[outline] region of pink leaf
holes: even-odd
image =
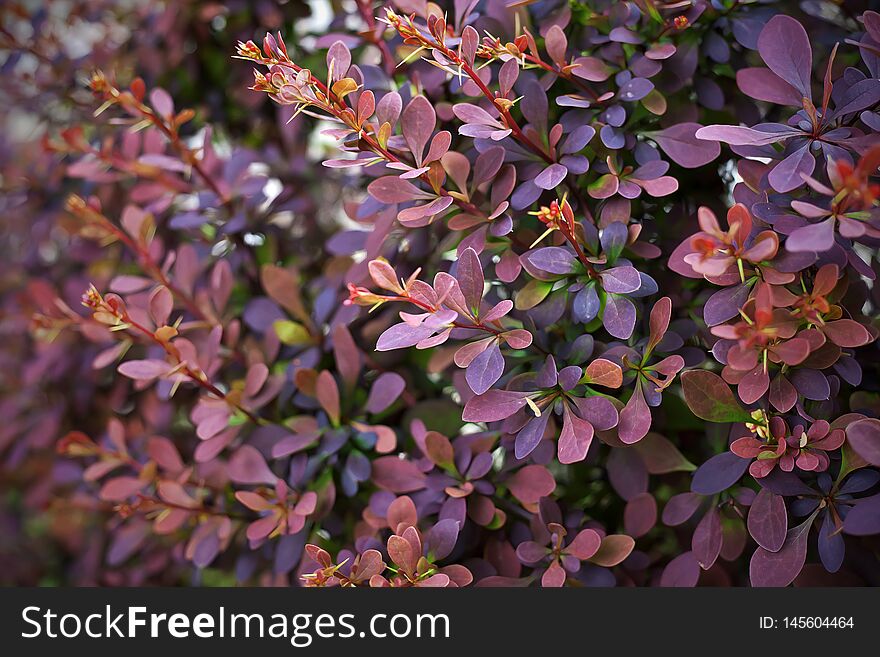
[[[254,485],[259,484],[267,484],[274,485],[278,479],[268,466],[262,455],[254,446],[244,445],[234,452],[227,465],[227,471],[231,480],[237,483]]]
[[[136,360],[124,362],[117,367],[119,373],[132,379],[148,381],[158,378],[167,374],[173,367],[163,360],[153,359],[146,360]]]
[[[547,468],[541,465],[527,465],[516,472],[507,484],[510,491],[519,501],[525,504],[536,504],[540,498],[550,495],[557,486],[553,476]]]

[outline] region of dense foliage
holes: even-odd
[[[880,584],[880,286],[880,15],[859,2],[688,1],[351,0],[331,3],[119,3],[96,1],[15,7],[3,16],[2,257],[0,484],[0,581],[5,583],[306,585],[311,586],[755,586]]]

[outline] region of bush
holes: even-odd
[[[247,2],[177,10],[157,3],[135,11],[96,1],[72,17],[22,10],[2,34],[9,48],[3,90],[11,102],[4,156],[3,389],[1,551],[21,559],[6,583],[408,586],[756,586],[877,584],[880,579],[880,399],[877,276],[880,235],[880,14],[853,3],[649,2],[448,2],[355,0],[325,26],[299,2],[252,11]],[[101,34],[83,55],[57,35],[84,24]],[[250,37],[276,27],[257,45]],[[86,86],[69,82],[88,71]],[[27,120],[36,131],[18,138]]]

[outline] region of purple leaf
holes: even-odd
[[[768,476],[758,479],[758,483],[763,487],[779,495],[787,496],[802,495],[809,495],[813,493],[812,489],[805,484],[797,475],[792,472],[785,472],[775,468]]]
[[[144,360],[136,360],[124,362],[117,367],[119,373],[132,379],[148,381],[158,378],[168,373],[173,368],[166,361],[155,359],[148,359]]]
[[[592,82],[601,82],[607,80],[611,73],[611,68],[603,60],[596,57],[579,57],[573,60],[572,74],[576,76]]]
[[[489,390],[503,374],[505,363],[498,342],[496,341],[472,360],[466,369],[466,379],[473,392],[480,395]]]
[[[392,372],[384,372],[376,379],[371,388],[365,407],[368,412],[373,413],[379,413],[385,410],[398,398],[403,391],[406,385],[404,379],[399,374]]]
[[[777,552],[771,552],[762,547],[758,547],[751,559],[750,566],[750,580],[753,587],[785,587],[795,580],[803,567],[806,557],[809,532],[815,518],[815,512],[802,524],[789,530],[782,548]]]
[[[742,126],[718,125],[705,126],[696,131],[696,137],[703,140],[712,140],[724,142],[731,145],[750,146],[757,146],[773,144],[792,137],[798,135],[798,131],[790,127],[776,124],[763,124],[764,130]]]
[[[691,483],[691,490],[702,495],[713,495],[727,489],[738,482],[749,465],[749,459],[743,459],[731,452],[725,452],[714,456],[700,466],[694,473]]]
[[[368,185],[367,190],[373,198],[382,203],[400,203],[413,200],[426,198],[426,195],[413,184],[396,176],[384,176],[373,181]]]
[[[651,493],[643,493],[628,500],[624,510],[624,526],[626,534],[634,538],[640,538],[646,534],[653,528],[656,523],[657,517],[657,506],[656,501]]]
[[[514,447],[514,454],[517,459],[525,459],[538,445],[543,437],[550,417],[549,413],[545,412],[541,416],[533,418],[527,422],[525,426],[520,430],[516,437]]]
[[[412,326],[403,322],[392,326],[384,331],[377,340],[376,351],[387,351],[402,348],[412,347],[422,340],[427,338],[435,333],[435,329],[424,325]]]
[[[534,183],[542,189],[551,190],[560,184],[564,179],[568,172],[567,168],[563,165],[558,163],[553,163],[548,166],[534,179]]]
[[[848,475],[838,491],[839,494],[849,494],[863,492],[869,489],[880,482],[880,472],[872,469],[860,469]]]
[[[796,189],[804,184],[803,176],[812,174],[815,167],[815,159],[809,150],[811,142],[807,142],[788,156],[772,169],[768,177],[769,182],[775,190],[784,193]]]
[[[757,41],[764,26],[765,22],[757,18],[739,18],[731,21],[733,34],[737,42],[751,50],[757,50]]]
[[[516,547],[516,556],[525,564],[532,564],[540,562],[548,556],[548,548],[533,541],[524,541]]]
[[[700,576],[700,566],[694,553],[689,551],[679,555],[667,564],[661,576],[660,583],[660,587],[676,587],[691,588],[696,586]]]
[[[340,412],[340,400],[338,386],[332,372],[325,370],[319,374],[316,384],[316,396],[321,406],[326,412],[334,424],[338,423]]]
[[[568,46],[568,42],[565,33],[559,25],[552,25],[547,31],[545,35],[545,47],[548,54],[555,63],[562,64],[567,63],[567,58],[566,51]]]
[[[834,117],[840,117],[857,112],[876,104],[880,101],[880,81],[871,78],[861,80],[852,85],[846,92],[836,103],[835,109],[832,115]]]
[[[830,398],[830,385],[826,376],[817,370],[811,369],[805,367],[801,367],[793,370],[791,374],[791,382],[800,394],[808,399],[818,401],[826,400]]]
[[[231,480],[237,483],[254,485],[259,484],[266,484],[275,485],[277,478],[266,463],[262,455],[254,446],[244,445],[233,453],[227,466],[227,471]]]
[[[328,70],[332,70],[332,80],[335,82],[345,77],[351,65],[351,54],[347,46],[340,40],[336,40],[328,49],[326,59]]]
[[[410,227],[421,227],[429,224],[433,217],[441,213],[451,206],[454,199],[450,196],[441,196],[427,203],[407,208],[399,212],[397,218],[401,223]]]
[[[520,80],[521,88],[519,93],[523,96],[520,102],[520,109],[527,121],[535,126],[542,133],[546,131],[548,118],[548,99],[545,91],[536,77]]]
[[[663,510],[662,519],[663,523],[669,526],[677,526],[682,524],[692,517],[702,502],[703,498],[701,495],[691,492],[685,492],[673,496],[667,503]]]
[[[636,450],[625,447],[613,449],[606,463],[606,467],[609,481],[614,490],[626,501],[648,491],[649,475],[640,456]]]
[[[749,510],[747,522],[749,533],[761,547],[771,552],[777,552],[783,545],[788,527],[787,511],[783,497],[772,492],[766,488],[762,488],[758,493]]]
[[[718,325],[738,315],[739,311],[745,304],[749,297],[751,286],[745,282],[738,285],[726,287],[714,293],[706,302],[703,308],[703,319],[709,327]]]
[[[498,173],[504,161],[505,149],[500,146],[492,146],[478,155],[475,161],[473,169],[473,184],[480,184],[494,178]]]
[[[573,318],[577,321],[585,324],[590,322],[597,316],[601,306],[595,284],[590,283],[577,293],[573,301],[572,310]]]
[[[812,53],[810,41],[806,31],[796,19],[779,13],[765,25],[758,39],[758,51],[764,61],[773,72],[792,86],[806,98],[811,98],[810,81],[812,66]]]
[[[272,458],[281,458],[302,451],[317,441],[320,435],[317,432],[308,434],[294,434],[280,439],[273,444],[271,454]]]
[[[462,420],[469,422],[489,422],[503,420],[515,413],[526,405],[526,393],[494,389],[471,398],[466,404],[462,414]]]
[[[851,423],[847,426],[846,431],[847,440],[858,455],[873,465],[880,465],[880,420],[870,418]]]
[[[603,229],[600,236],[600,242],[603,252],[610,263],[615,262],[625,247],[629,237],[629,235],[626,222],[620,221],[615,221]]]
[[[145,277],[130,275],[121,275],[113,278],[110,283],[110,289],[119,294],[129,294],[139,292],[153,285],[153,280]]]
[[[480,315],[483,322],[497,321],[505,316],[513,309],[514,305],[512,301],[508,299],[506,299],[499,302],[488,311]]]
[[[572,389],[576,386],[583,375],[583,371],[581,367],[577,366],[568,366],[559,371],[558,376],[558,384],[563,390],[568,391]]]
[[[588,422],[578,417],[566,409],[563,416],[563,425],[557,445],[559,463],[568,464],[579,462],[585,459],[594,435],[593,426]]]
[[[372,481],[379,487],[395,493],[407,493],[423,489],[425,485],[425,476],[414,463],[399,458],[395,455],[376,458],[372,464]]]
[[[576,128],[564,139],[559,148],[559,153],[568,154],[576,153],[586,147],[595,134],[595,129],[589,125],[581,125]]]
[[[453,113],[458,119],[467,124],[473,124],[491,126],[498,129],[503,128],[502,124],[485,110],[479,106],[466,103],[460,103],[453,106]]]
[[[428,531],[427,544],[429,552],[433,553],[435,559],[443,559],[449,555],[455,546],[459,532],[459,521],[451,519],[444,519],[439,521]]]
[[[558,382],[558,371],[555,358],[549,355],[545,358],[543,366],[537,372],[534,382],[538,387],[545,388],[550,388],[556,386]]]
[[[702,166],[716,159],[720,154],[720,146],[717,141],[712,141],[696,138],[696,131],[703,127],[697,123],[686,122],[678,124],[657,132],[647,133],[649,137],[654,140],[673,161],[685,168],[694,168]]]
[[[633,444],[644,438],[650,428],[651,422],[651,414],[642,390],[642,381],[638,379],[633,394],[624,408],[620,411],[618,427],[618,434],[621,441],[626,444]]]
[[[797,107],[802,107],[802,94],[770,70],[762,67],[740,69],[736,74],[737,85],[742,92],[755,99],[775,104]]]
[[[635,544],[633,538],[623,534],[612,534],[605,536],[602,540],[601,546],[594,556],[590,558],[590,562],[606,568],[611,568],[623,562],[633,551]]]
[[[423,96],[415,96],[404,110],[401,119],[402,132],[408,147],[415,157],[416,163],[420,166],[425,147],[433,133],[436,122],[436,115],[432,103]]]
[[[120,502],[136,494],[144,488],[145,482],[136,477],[123,476],[107,479],[102,486],[99,492],[99,498],[106,501]]]
[[[601,431],[610,429],[617,425],[619,419],[618,412],[614,405],[607,399],[600,396],[592,396],[584,398],[579,398],[575,400],[578,408],[578,414],[584,419],[589,422],[597,429]]]
[[[467,247],[460,255],[456,266],[455,277],[458,281],[460,289],[469,308],[475,312],[479,309],[483,293],[484,283],[484,277],[481,264],[474,248]]]
[[[570,251],[562,247],[544,247],[529,252],[521,256],[530,264],[542,271],[553,274],[562,275],[573,273],[577,260],[574,254]]]
[[[123,563],[139,549],[143,544],[146,538],[151,535],[149,523],[130,523],[120,527],[113,535],[112,541],[108,547],[106,559],[108,564],[112,566],[117,566]]]
[[[842,565],[845,555],[845,542],[842,534],[838,532],[830,513],[825,512],[822,524],[819,530],[818,545],[818,549],[821,561],[827,571],[831,573],[836,573]]]
[[[466,63],[473,66],[475,57],[479,43],[479,34],[473,26],[468,25],[461,31],[461,47],[462,55]]]
[[[376,117],[380,125],[387,122],[394,127],[400,115],[403,105],[401,96],[396,92],[392,91],[383,95],[376,106]]]
[[[644,78],[635,77],[621,86],[618,93],[618,97],[622,100],[632,102],[640,100],[646,96],[654,89],[654,85],[651,81]]]
[[[156,87],[151,90],[149,95],[150,103],[157,114],[166,119],[173,117],[174,113],[174,106],[173,101],[168,92],[161,88]]]
[[[602,271],[601,275],[603,287],[607,292],[618,293],[627,293],[637,291],[641,285],[641,279],[637,270],[631,266],[621,266]]]
[[[844,522],[844,531],[848,534],[858,536],[866,536],[880,533],[880,494],[865,498],[860,499],[848,513]]]
[[[607,298],[606,305],[602,317],[604,327],[612,336],[621,339],[628,339],[632,334],[636,320],[636,309],[634,305],[628,298],[614,294],[609,294]]]
[[[604,125],[600,130],[600,137],[603,144],[608,148],[614,150],[620,149],[624,147],[626,142],[626,137],[623,131],[616,129],[610,125]]]
[[[759,364],[746,374],[740,382],[737,389],[740,398],[744,403],[749,404],[756,402],[768,391],[770,382],[768,373],[764,371],[763,365]]]
[[[714,504],[702,518],[695,529],[692,539],[692,550],[700,565],[705,570],[710,569],[717,559],[721,551],[723,536],[720,515]]]
[[[637,183],[650,195],[654,197],[662,197],[674,193],[678,188],[678,180],[670,176],[662,176],[654,179],[640,180],[633,178],[632,181]]]

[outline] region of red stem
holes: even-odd
[[[192,297],[186,294],[169,279],[158,264],[152,258],[148,251],[135,241],[127,234],[116,226],[109,218],[89,208],[100,218],[107,229],[133,253],[137,256],[145,270],[154,277],[157,282],[164,286],[176,297],[180,299],[191,313],[199,319],[209,324],[214,323],[197,305]]]
[[[372,4],[370,0],[356,0],[358,10],[367,27],[367,33],[363,36],[380,50],[383,62],[386,72],[389,77],[393,77],[395,70],[395,66],[394,57],[387,43],[381,36],[376,34],[376,21],[372,11]]]
[[[481,79],[471,66],[459,57],[457,53],[449,48],[444,44],[435,41],[432,46],[442,52],[445,57],[457,64],[480,89],[486,98],[492,102],[493,106],[502,116],[507,126],[518,141],[545,160],[549,165],[556,162],[543,147],[539,146],[526,136],[516,121],[507,109],[500,107],[496,104],[497,97]]]
[[[145,335],[149,337],[157,344],[163,348],[167,354],[176,360],[180,364],[184,364],[180,371],[207,391],[243,413],[252,422],[258,425],[264,422],[250,411],[239,404],[228,399],[226,394],[209,381],[203,378],[181,360],[177,351],[171,344],[156,337],[155,333],[130,318],[127,314],[121,319],[127,324],[137,329]]]
[[[488,215],[473,204],[455,197],[442,187],[436,189],[427,174],[422,174],[418,178],[426,183],[440,196],[451,196],[454,204],[469,214],[488,219]],[[327,86],[310,73],[310,83],[319,88],[324,95],[336,106],[336,111],[332,114],[339,120],[345,122],[339,114],[343,110],[351,110],[345,103],[343,99],[338,98]],[[365,142],[374,153],[391,162],[403,162],[398,157],[380,145],[373,136],[361,129],[358,136]],[[303,69],[292,62],[263,58],[250,60],[269,66],[278,65],[290,68],[297,73]],[[327,111],[333,111],[334,107],[328,107]]]

